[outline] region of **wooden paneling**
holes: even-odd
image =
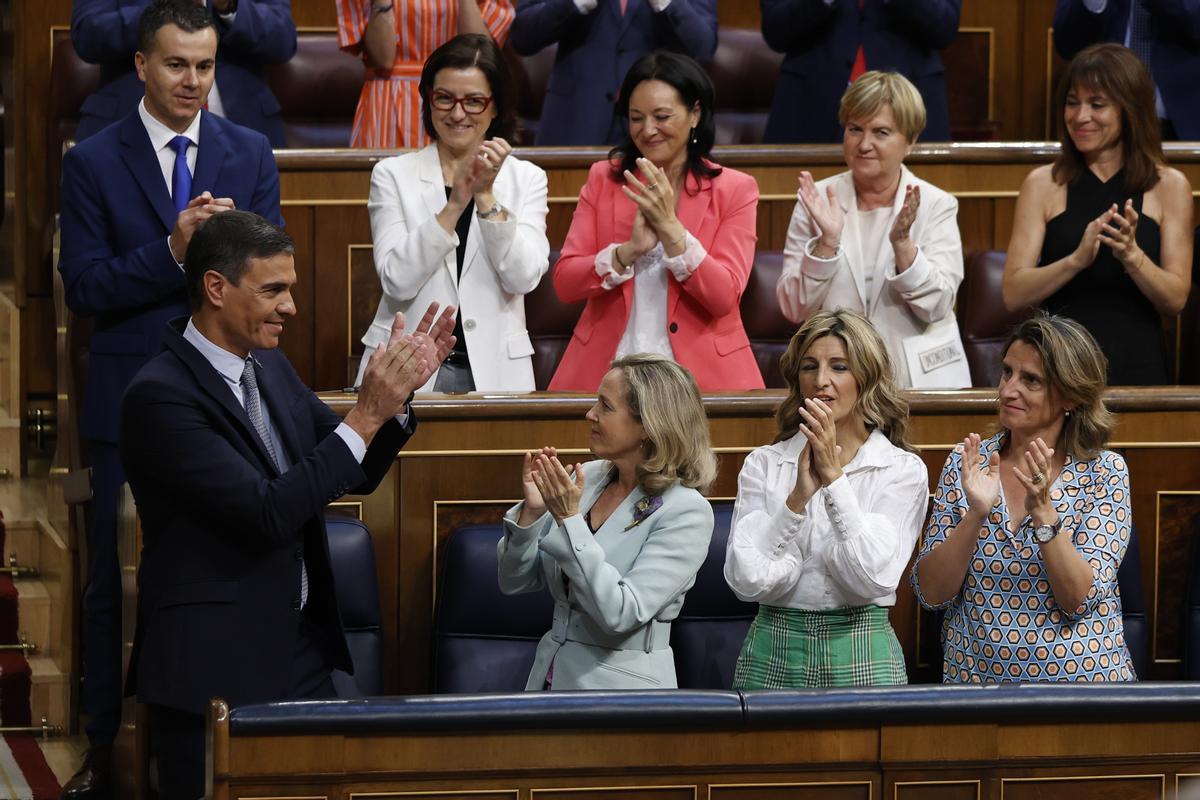
[[[773,800],[871,800],[873,796],[873,785],[870,781],[858,782],[830,781],[808,781],[799,783],[766,783],[722,786],[718,785],[710,785],[709,797],[713,800],[762,800],[767,797]]]
[[[771,731],[726,722],[698,730],[658,729],[473,730],[467,716],[436,731],[401,729],[392,733],[376,723],[368,730],[340,735],[233,736],[219,714],[213,735],[214,798],[294,796],[305,792],[340,797],[423,797],[472,799],[518,796],[523,800],[612,800],[632,798],[683,800],[827,800],[1005,800],[1033,798],[1121,800],[1166,797],[1195,788],[1200,772],[1200,723],[1160,722],[1128,705],[1093,723],[1063,723],[1051,717],[1012,723],[1011,716],[1038,716],[1028,709],[980,710],[981,719],[940,719],[928,726],[894,726],[886,721],[849,729],[802,723]],[[878,743],[908,739],[902,748],[878,747]],[[1004,748],[988,750],[984,743],[1005,742]],[[1052,743],[1069,737],[1066,748]]]
[[[1141,775],[1137,776],[1088,776],[1053,778],[1003,778],[1001,796],[1002,800],[1041,800],[1052,797],[1056,800],[1162,800],[1165,796],[1165,775]]]

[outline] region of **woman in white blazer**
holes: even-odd
[[[431,302],[458,306],[455,349],[421,391],[531,391],[535,388],[531,357],[533,350],[526,327],[523,295],[535,289],[548,266],[549,247],[545,232],[547,181],[544,170],[513,157],[508,142],[515,125],[515,90],[496,42],[486,35],[459,35],[437,49],[425,63],[420,81],[423,123],[434,143],[420,150],[381,160],[373,170],[369,202],[376,269],[384,292],[372,324],[361,340],[366,347],[355,385],[361,381],[370,353],[388,339],[395,312],[404,312],[410,330]]]
[[[572,476],[551,447],[525,454],[522,476],[525,498],[505,514],[505,534],[498,544],[499,587],[507,594],[548,589],[555,602],[552,627],[539,642],[526,690],[676,688],[674,656],[669,644],[671,626],[708,553],[713,527],[712,507],[702,494],[716,475],[716,459],[711,450],[707,422],[697,384],[686,369],[660,354],[633,354],[617,360],[601,382],[597,400],[586,416],[591,426],[591,450],[598,460],[576,465]]]
[[[925,125],[925,108],[918,90],[898,73],[871,71],[863,74],[844,94],[838,118],[844,127],[843,150],[849,170],[816,183],[809,172],[801,172],[797,203],[787,235],[783,270],[776,291],[784,316],[800,324],[817,310],[847,309],[863,314],[876,326],[886,345],[901,388],[959,388],[970,385],[970,377],[954,311],[957,290],[964,274],[956,198],[915,176],[902,164]]]

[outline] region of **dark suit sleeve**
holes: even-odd
[[[1157,31],[1170,33],[1170,38],[1178,40],[1182,39],[1192,47],[1200,47],[1200,0],[1142,0],[1143,5],[1151,15]]]
[[[100,63],[127,60],[131,68],[133,55],[137,48],[139,19],[149,2],[133,5],[123,4],[115,0],[73,0],[70,35],[76,51],[83,60],[92,63]]]
[[[1109,30],[1116,24],[1119,11],[1115,0],[1107,0],[1105,8],[1101,13],[1093,13],[1085,7],[1083,0],[1057,0],[1053,23],[1053,39],[1056,50],[1065,58],[1070,59],[1081,50],[1090,45],[1107,39]]]
[[[655,18],[662,17],[667,20],[680,50],[701,63],[707,63],[712,58],[717,46],[717,21],[715,0],[672,0],[665,10],[654,14]]]
[[[279,477],[269,478],[214,426],[214,422],[185,390],[153,380],[138,380],[131,386],[122,403],[121,457],[132,483],[153,486],[184,512],[214,521],[213,529],[239,537],[255,536],[271,542],[286,541],[335,499],[356,487],[375,484],[382,477],[379,468],[384,446],[396,446],[398,424],[381,438],[371,457],[376,476],[368,476],[339,436],[331,435],[338,419],[331,411],[314,422],[320,438],[313,450]]]
[[[297,33],[291,13],[289,0],[239,0],[235,17],[232,25],[228,25],[213,11],[222,47],[234,50],[239,56],[264,64],[284,63],[293,57],[297,48]],[[207,0],[209,8],[212,9],[212,0]]]
[[[838,13],[837,4],[857,0],[835,0],[831,5],[821,0],[760,0],[760,6],[763,36],[769,47],[778,52],[787,52],[800,46],[817,36],[825,35],[828,21]]]
[[[165,233],[159,238],[125,253],[115,254],[109,233],[116,226],[109,216],[121,213],[104,202],[92,161],[79,155],[79,150],[70,150],[64,158],[61,221],[61,255],[59,268],[63,278],[67,304],[74,313],[86,316],[149,306],[180,290],[184,284],[184,275],[171,254]]]
[[[379,429],[367,449],[361,465],[365,479],[348,490],[348,494],[371,494],[386,475],[395,459],[396,454],[416,429],[416,416],[411,407],[404,426],[394,418]],[[317,426],[318,440],[330,436],[344,420],[334,412],[310,390],[307,394],[309,407]],[[300,379],[289,362],[288,367],[296,383],[300,384]]]
[[[560,40],[572,22],[583,17],[572,0],[521,0],[517,5],[515,16],[510,35],[512,46],[517,53],[523,56],[530,56]],[[602,9],[598,7],[591,14],[601,13]]]
[[[249,210],[282,227],[284,223],[280,209],[280,182],[277,167],[269,141],[263,136],[256,136],[259,146],[259,164],[258,173]]]
[[[884,8],[894,29],[915,45],[931,49],[943,49],[948,46],[957,34],[961,12],[961,0],[884,0]]]

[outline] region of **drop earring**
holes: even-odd
[[[696,128],[693,126],[690,131],[689,135],[689,139],[691,144],[697,144],[697,138],[695,134]]]

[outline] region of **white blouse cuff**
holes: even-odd
[[[596,273],[602,280],[603,289],[612,289],[634,277],[634,270],[631,265],[623,274],[617,272],[614,268],[616,257],[615,253],[620,244],[614,243],[598,252],[595,259],[594,266]]]
[[[790,544],[797,541],[808,517],[806,513],[795,514],[785,503],[770,519],[767,524],[761,527],[754,537],[755,548],[767,558],[777,560],[785,555]]]
[[[663,262],[679,282],[684,282],[696,271],[707,256],[707,252],[697,239],[688,232],[685,232],[685,249],[679,256],[667,257],[664,252]]]
[[[852,531],[860,530],[863,524],[857,498],[847,476],[844,474],[826,487],[824,493],[827,510],[837,538],[841,541],[848,539]]]

